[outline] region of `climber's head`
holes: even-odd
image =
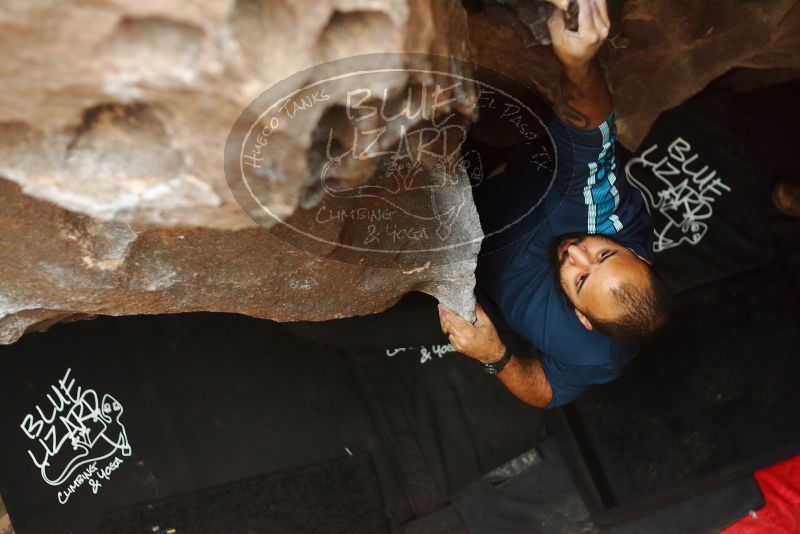
[[[621,342],[642,343],[666,322],[671,306],[671,298],[664,283],[649,262],[625,246],[606,236],[582,234],[569,234],[555,239],[551,246],[551,259],[557,278],[557,285],[572,305],[579,320],[586,329],[599,331]]]

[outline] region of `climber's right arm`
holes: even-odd
[[[613,109],[611,94],[596,57],[599,50],[608,36],[610,25],[605,0],[579,0],[578,31],[571,31],[566,28],[563,9],[556,8],[548,21],[548,26],[553,44],[553,50],[564,68],[555,103],[557,113],[561,119],[578,128],[589,129],[595,128],[605,121]]]

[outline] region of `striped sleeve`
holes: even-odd
[[[616,140],[615,115],[613,111],[604,122],[594,129],[581,129],[558,120],[551,126],[551,131],[558,155],[558,180],[557,185],[561,198],[575,207],[580,206],[585,215],[585,231],[590,234],[615,235],[623,229],[623,223],[617,213],[620,203],[620,196],[614,145]]]

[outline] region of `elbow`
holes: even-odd
[[[535,395],[531,395],[526,398],[521,398],[522,401],[530,405],[540,409],[546,409],[554,407],[551,403],[553,398],[553,394],[551,389],[547,387],[547,391],[541,392]]]

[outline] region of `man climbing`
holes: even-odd
[[[554,51],[562,65],[563,74],[555,104],[558,119],[549,127],[558,157],[555,182],[545,195],[532,230],[509,245],[481,255],[478,262],[478,292],[477,320],[473,325],[439,304],[440,325],[456,350],[483,363],[487,372],[494,374],[520,399],[537,407],[553,407],[570,402],[590,385],[614,380],[638,351],[638,346],[666,322],[671,302],[666,288],[652,267],[653,228],[641,196],[617,171],[614,151],[615,129],[611,95],[596,57],[608,35],[610,25],[605,0],[579,0],[578,31],[566,29],[564,9],[556,8],[548,23]],[[548,181],[532,166],[528,147],[519,144],[495,182]],[[522,357],[504,343],[488,313],[505,322],[537,349],[537,358]],[[483,223],[485,215],[476,199]]]

